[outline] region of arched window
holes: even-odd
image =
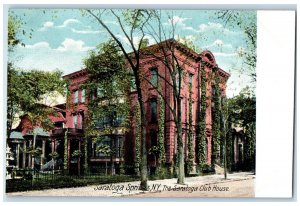
[[[150,106],[151,112],[150,119],[151,117],[150,121],[153,123],[157,122],[157,102],[156,98],[152,98],[150,102]]]
[[[150,69],[151,75],[151,84],[155,87],[157,87],[158,83],[158,72],[157,68],[152,68]]]

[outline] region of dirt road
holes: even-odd
[[[205,185],[196,185],[192,186],[189,188],[183,186],[181,190],[178,187],[178,191],[175,191],[176,189],[168,191],[167,187],[164,191],[158,192],[153,192],[141,193],[129,196],[132,197],[167,197],[171,198],[176,197],[255,197],[254,186],[254,179],[248,179],[246,180],[242,180],[227,182],[213,184]],[[186,191],[182,191],[185,189],[183,188],[187,188]],[[197,187],[197,191],[195,191],[196,189]]]
[[[123,183],[119,183],[99,185],[92,185],[83,187],[54,189],[30,191],[7,193],[7,197],[24,196],[42,196],[46,197],[67,196],[83,196],[106,197],[254,197],[255,193],[254,194],[255,189],[254,185],[255,177],[252,173],[235,173],[233,174],[228,174],[228,178],[226,181],[222,175],[217,175],[201,176],[185,178],[185,185],[176,184],[177,178],[151,181],[148,181],[148,191],[146,192],[141,191],[139,187],[140,183],[139,181]]]

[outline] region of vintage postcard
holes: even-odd
[[[63,196],[138,197],[255,197],[256,163],[256,120],[257,10],[209,10],[133,9],[61,9],[9,8],[7,16],[8,45],[7,78],[6,173],[6,195],[10,197],[21,196]]]

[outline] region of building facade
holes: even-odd
[[[100,125],[96,126],[98,130],[105,129],[105,124],[113,124],[112,133],[103,137],[101,144],[113,149],[114,153],[107,153],[97,150],[99,144],[86,134],[86,125],[89,114],[88,108],[89,102],[93,96],[84,85],[90,78],[86,68],[63,76],[69,83],[68,87],[69,93],[66,104],[56,106],[58,115],[49,117],[54,124],[55,128],[37,136],[38,145],[42,148],[42,154],[38,161],[31,158],[24,152],[23,156],[19,151],[22,146],[24,151],[33,144],[33,136],[27,132],[27,128],[16,130],[22,134],[10,140],[11,147],[15,148],[19,157],[15,164],[19,167],[28,167],[32,165],[31,161],[35,161],[41,170],[51,169],[54,163],[56,170],[63,170],[71,174],[82,174],[87,169],[94,173],[109,173],[113,174],[121,172],[122,167],[131,175],[134,171],[136,156],[137,116],[135,110],[137,106],[137,93],[133,87],[126,95],[130,101],[130,125],[127,130],[123,130],[118,127],[123,118],[117,118],[110,121],[102,121]],[[219,67],[211,51],[204,51],[199,54],[174,41],[174,53],[166,54],[171,62],[172,55],[183,68],[183,76],[181,80],[181,107],[182,137],[184,148],[184,157],[187,162],[188,155],[188,141],[189,117],[192,117],[193,136],[194,140],[193,151],[197,153],[196,142],[196,127],[199,121],[201,98],[201,74],[205,72],[206,97],[205,120],[206,124],[205,133],[205,148],[206,164],[211,166],[212,162],[213,141],[212,136],[212,112],[214,105],[212,98],[215,86],[213,78],[216,71],[220,78],[219,85],[221,96],[226,96],[226,83],[230,75]],[[177,131],[173,116],[170,108],[174,109],[176,105],[173,94],[172,75],[166,65],[155,57],[145,55],[141,57],[140,64],[141,71],[146,79],[142,81],[143,87],[143,100],[146,116],[146,143],[148,154],[147,160],[150,173],[156,168],[156,156],[150,153],[150,149],[158,144],[158,119],[161,107],[158,95],[163,95],[165,112],[164,123],[164,140],[166,165],[172,166],[177,150]],[[49,154],[55,152],[59,153],[55,164]],[[195,154],[194,165],[198,162]],[[191,116],[189,107],[191,102]],[[25,119],[20,125],[24,125]],[[159,50],[155,53],[160,55]],[[148,48],[155,48],[155,45]]]
[[[205,72],[206,78],[206,97],[207,101],[206,114],[206,162],[209,166],[212,161],[212,106],[213,108],[212,95],[214,86],[213,75],[213,69],[218,72],[220,79],[219,85],[222,97],[226,95],[226,82],[230,75],[219,68],[211,51],[205,51],[199,54],[187,48],[182,44],[175,42],[175,47],[174,54],[177,60],[184,70],[184,74],[181,85],[182,119],[183,132],[182,136],[184,144],[185,160],[188,154],[187,147],[187,137],[189,117],[189,98],[191,98],[192,106],[192,117],[194,137],[196,136],[196,125],[199,120],[199,104],[201,100],[199,91],[201,86],[201,72]],[[147,133],[146,143],[148,152],[152,146],[157,146],[158,122],[158,117],[160,112],[158,85],[160,86],[162,96],[164,100],[165,116],[165,140],[166,162],[169,166],[173,163],[176,152],[176,133],[177,131],[173,116],[168,106],[175,107],[173,92],[174,86],[170,85],[171,79],[171,73],[161,61],[154,57],[144,55],[141,59],[141,70],[147,80],[143,82],[143,102],[145,110],[147,123],[146,127]],[[131,113],[133,114],[130,119],[131,125],[128,132],[119,132],[116,130],[115,134],[107,138],[107,144],[116,148],[118,153],[112,157],[97,152],[95,143],[89,143],[88,164],[94,166],[113,163],[115,168],[122,162],[129,167],[134,165],[135,157],[135,143],[137,118],[134,110],[137,105],[137,93],[133,88],[128,93],[130,100]],[[66,127],[74,129],[80,129],[84,134],[84,124],[88,111],[88,91],[83,88],[84,82],[88,80],[89,73],[85,69],[63,76],[70,81],[69,89],[71,96],[71,103],[67,103],[66,114]],[[156,168],[155,157],[148,153],[148,164],[149,168]],[[76,134],[77,138],[81,138],[83,134]],[[195,157],[194,166],[197,162]],[[194,139],[194,147],[196,143]]]

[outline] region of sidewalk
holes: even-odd
[[[211,190],[213,185],[214,184],[227,183],[244,180],[250,180],[256,177],[251,173],[242,172],[238,173],[228,174],[227,180],[224,179],[224,175],[211,175],[205,176],[191,177],[185,178],[185,184],[183,185],[176,184],[177,180],[176,178],[170,179],[158,180],[152,181],[148,181],[148,186],[149,190],[145,192],[140,190],[139,189],[139,181],[130,182],[99,185],[93,185],[89,186],[72,188],[52,189],[37,191],[18,192],[12,193],[7,193],[7,196],[48,196],[79,196],[116,197],[120,197],[136,195],[140,194],[160,192],[165,191],[184,191],[186,192],[203,191]],[[218,190],[227,189],[226,188],[219,188],[212,188]]]

